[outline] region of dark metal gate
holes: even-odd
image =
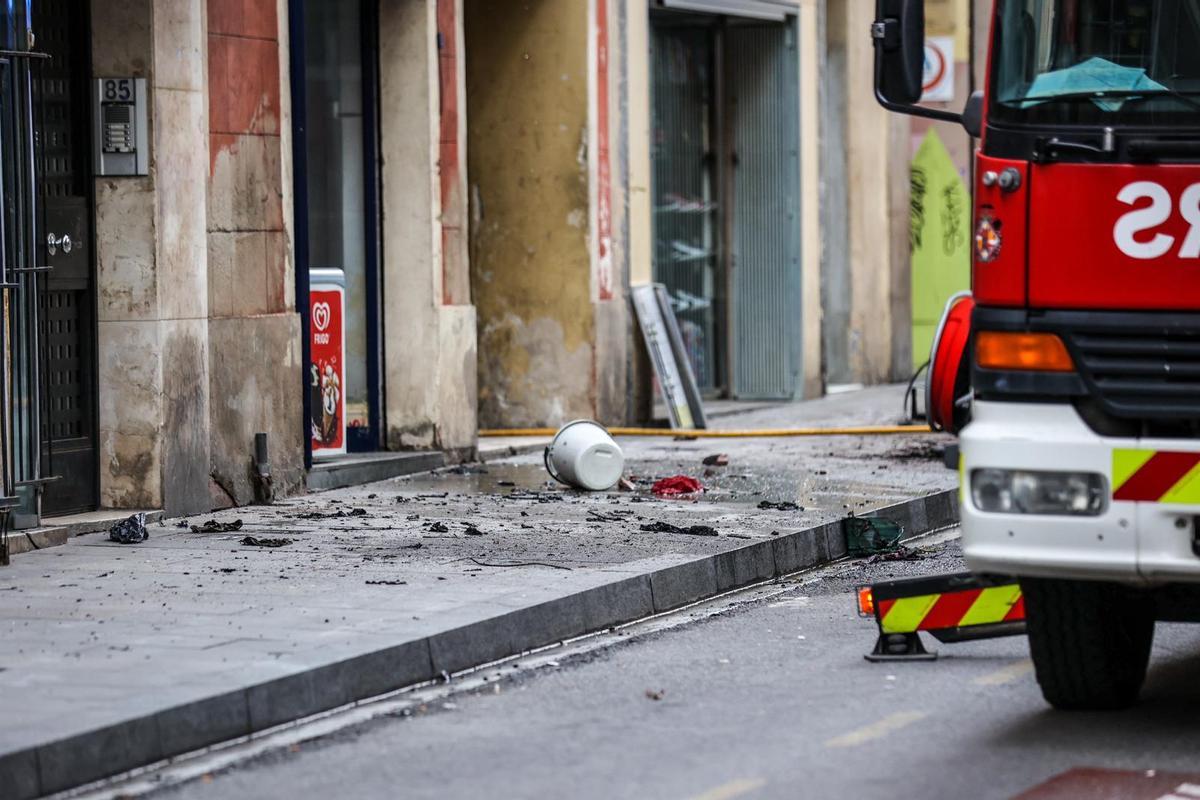
[[[733,394],[744,399],[796,399],[801,391],[801,289],[799,80],[795,29],[793,23],[730,26],[727,32],[727,84],[733,164],[731,181],[733,233],[729,244],[733,269]]]
[[[40,441],[42,353],[37,336],[40,294],[37,254],[39,208],[36,187],[37,148],[34,136],[34,75],[42,59],[31,53],[30,12],[28,0],[23,4],[10,3],[0,8],[0,288],[3,316],[0,320],[0,396],[3,400],[3,422],[0,426],[0,562],[8,562],[7,534],[12,523],[36,522],[38,515],[38,488],[42,465]]]
[[[90,157],[87,24],[76,0],[35,0],[33,8],[37,47],[49,55],[34,86],[39,90],[36,126],[41,147],[39,190],[44,216],[45,263],[50,266],[41,305],[45,353],[46,420],[43,429],[43,453],[56,479],[45,485],[41,508],[47,516],[95,509],[98,501],[96,446],[96,359],[92,256]]]
[[[0,424],[0,564],[7,563],[9,530],[37,526],[43,509],[62,512],[96,507],[94,302],[91,253],[91,208],[87,110],[87,20],[77,3],[64,0],[11,0],[0,6],[0,340],[0,400],[4,416]]]

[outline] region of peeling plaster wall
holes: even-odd
[[[294,273],[290,210],[290,113],[287,70],[287,0],[206,0],[208,13],[207,49],[208,103],[207,159],[208,251],[207,295],[210,308],[208,327],[212,360],[210,367],[211,496],[215,506],[253,502],[252,459],[256,432],[268,433],[274,487],[279,494],[292,493],[304,485],[301,377],[300,320],[294,304]]]
[[[597,315],[593,297],[591,249],[589,245],[589,74],[589,2],[466,0],[467,101],[471,122],[468,135],[468,174],[472,189],[471,283],[479,317],[479,415],[483,427],[556,425],[572,418],[597,415]]]
[[[842,339],[842,348],[826,348],[825,355],[845,357],[845,364],[828,364],[828,370],[839,379],[870,384],[906,379],[911,358],[911,319],[910,264],[907,239],[909,119],[881,109],[872,94],[874,54],[868,32],[874,15],[873,5],[855,0],[827,0],[827,37],[830,56],[844,54],[844,79],[826,91],[841,93],[845,108],[827,105],[826,112],[844,114],[844,140],[826,140],[826,159],[844,158],[846,221],[844,234],[846,254],[826,254],[825,299],[837,302],[825,310],[837,331],[825,330]],[[826,124],[826,136],[838,129]],[[841,69],[826,74],[841,78]],[[831,274],[834,269],[844,269],[846,274]]]

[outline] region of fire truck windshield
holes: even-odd
[[[1200,127],[1200,0],[1000,0],[993,61],[991,117],[994,122],[1045,125],[1163,125]]]

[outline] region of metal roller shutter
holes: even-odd
[[[759,19],[782,21],[788,16],[798,13],[798,0],[658,0],[662,7],[688,11],[737,16]]]

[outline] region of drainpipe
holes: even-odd
[[[274,501],[273,481],[270,468],[268,449],[268,433],[255,433],[254,461],[253,466],[253,479],[256,502],[262,504],[270,504]]]

